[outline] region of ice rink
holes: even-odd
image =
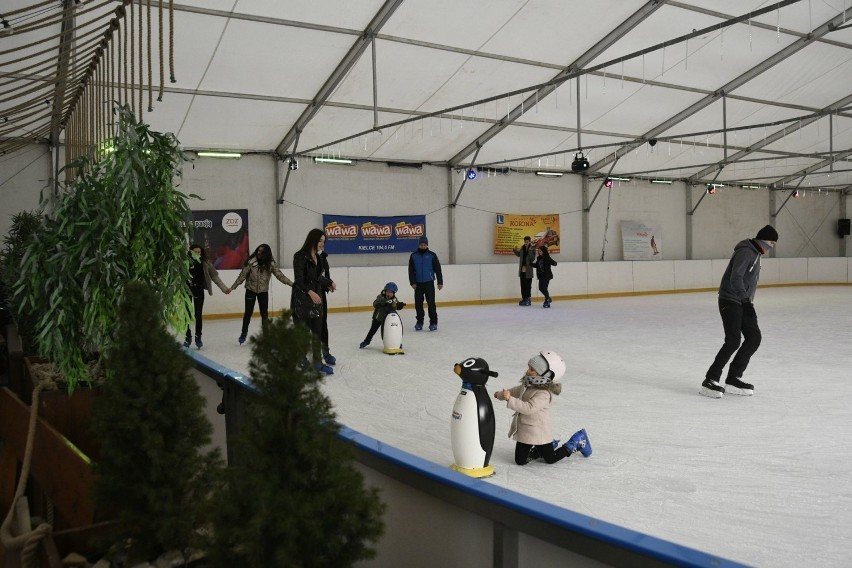
[[[697,394],[705,373],[724,337],[714,292],[554,302],[552,309],[504,304],[439,309],[439,330],[415,332],[413,303],[402,310],[405,355],[383,355],[379,334],[368,349],[357,348],[369,328],[371,312],[330,314],[330,349],[339,362],[324,384],[342,424],[440,464],[451,465],[450,416],[460,384],[452,365],[470,356],[483,357],[500,376],[489,381],[488,392],[517,384],[530,357],[545,348],[561,354],[569,365],[561,396],[555,397],[550,410],[555,434],[564,440],[579,428],[587,429],[594,451],[588,460],[577,454],[552,466],[540,461],[521,467],[513,463],[514,442],[506,436],[513,413],[493,398],[498,429],[492,459],[496,472],[489,482],[628,528],[754,566],[852,566],[852,352],[852,287],[760,288],[755,303],[764,339],[743,379],[755,385],[755,396],[712,399]],[[250,346],[238,346],[239,320],[206,320],[202,354],[237,371],[247,372]],[[414,300],[407,286],[398,295],[406,303]],[[260,330],[260,319],[253,319],[250,334]]]

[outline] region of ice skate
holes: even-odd
[[[710,379],[705,379],[702,384],[702,387],[698,394],[712,398],[721,398],[725,392],[725,388],[720,385],[718,381],[714,381]]]
[[[326,364],[332,366],[336,364],[336,357],[335,357],[329,353],[331,352],[327,349],[323,351],[323,357]]]
[[[726,379],[725,388],[725,392],[729,394],[744,396],[752,396],[754,392],[754,387],[750,384],[742,381],[738,378],[734,377],[730,377]]]
[[[321,361],[317,361],[312,364],[316,370],[327,375],[330,375],[334,373],[334,371],[332,367],[326,365]]]
[[[436,331],[437,329],[437,324],[430,324],[429,327],[429,331]]]
[[[195,343],[197,349],[201,349],[203,347],[203,343],[200,335],[198,336],[196,336]]]
[[[360,343],[359,346],[360,349],[363,349],[369,346],[370,342],[365,340]]]
[[[584,457],[589,457],[592,453],[592,448],[585,430],[583,429],[577,432],[565,443],[565,447],[568,451],[570,455],[579,451]]]
[[[246,340],[246,337],[243,333],[238,339],[239,344],[242,345],[244,344]]]
[[[423,325],[422,322],[417,322],[414,327],[415,331],[420,331],[423,329]]]
[[[187,335],[183,344],[184,349],[185,348],[189,348],[191,345],[192,341],[192,337],[191,335]]]

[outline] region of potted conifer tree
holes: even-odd
[[[310,339],[306,330],[294,327],[288,317],[270,322],[252,341],[251,376],[259,394],[247,398],[238,435],[229,443],[236,458],[226,471],[225,485],[214,496],[213,533],[209,558],[211,565],[225,567],[241,566],[344,567],[375,556],[374,546],[383,532],[382,514],[384,509],[376,489],[366,487],[362,474],[354,467],[352,450],[339,436],[330,401],[320,390],[321,375],[309,367],[301,368],[300,364],[309,348]]]
[[[141,561],[152,560],[170,552],[176,552],[184,563],[204,547],[203,535],[210,509],[210,493],[224,466],[218,450],[203,450],[210,445],[212,428],[204,413],[205,402],[190,372],[192,363],[179,347],[161,319],[158,296],[145,285],[133,282],[126,285],[114,340],[107,354],[109,376],[95,402],[92,426],[98,433],[101,457],[93,465],[96,476],[93,492],[95,508],[107,517],[117,520],[112,536],[123,544],[120,548],[125,565],[132,566]]]

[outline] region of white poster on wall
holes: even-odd
[[[623,256],[624,260],[662,260],[663,256],[662,251],[662,242],[660,226],[655,224],[648,224],[636,221],[622,221],[621,225],[623,245]]]

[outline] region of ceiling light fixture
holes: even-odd
[[[652,179],[651,182],[653,184],[661,184],[670,185],[674,182],[672,180]]]
[[[609,188],[613,187],[614,183],[613,179],[611,178],[607,178],[604,183],[605,187]]]
[[[621,177],[611,177],[608,179],[610,179],[614,181],[628,182],[631,181],[631,178]]]
[[[795,190],[794,191],[792,197],[795,198],[799,198],[800,196],[799,190],[797,189]]]
[[[197,154],[198,157],[224,158],[229,159],[237,159],[241,158],[242,153],[230,152],[208,151],[198,151]]]
[[[745,189],[759,189],[760,187],[761,186],[753,185],[743,185],[742,188]]]
[[[712,194],[716,194],[716,187],[715,187],[711,185],[707,187],[707,194],[714,195]]]
[[[350,159],[318,157],[314,157],[313,159],[315,163],[324,163],[346,165],[351,165],[355,162]]]
[[[589,161],[584,157],[583,152],[579,152],[575,154],[571,167],[573,172],[586,171],[590,166]]]
[[[535,175],[546,177],[562,177],[563,173],[559,172],[537,171],[536,170]]]
[[[467,170],[465,175],[466,175],[467,180],[471,180],[471,181],[476,179],[478,174],[476,170],[472,168],[471,168]]]

